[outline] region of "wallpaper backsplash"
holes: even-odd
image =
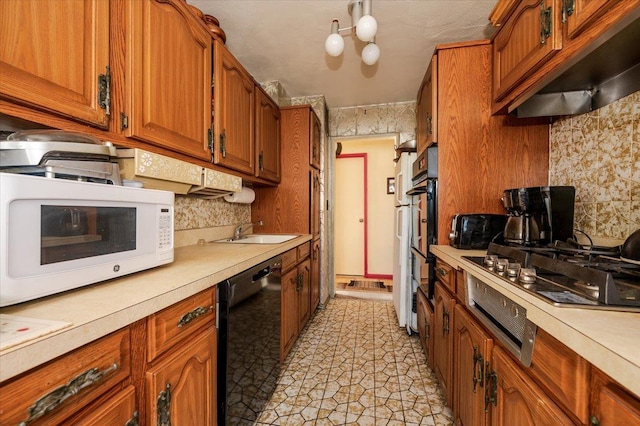
[[[623,239],[640,227],[640,92],[636,92],[616,102],[586,114],[562,118],[552,124],[550,131],[550,185],[574,185],[576,190],[575,228],[584,232],[592,237],[607,239]]]

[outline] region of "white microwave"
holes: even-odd
[[[0,306],[7,306],[91,284],[172,262],[174,257],[173,240],[174,196],[171,192],[7,173],[0,173]]]

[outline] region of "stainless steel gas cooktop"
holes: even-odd
[[[500,278],[556,306],[640,312],[640,265],[622,260],[615,248],[593,250],[551,246],[547,247],[513,247],[491,243],[485,257],[464,257]]]

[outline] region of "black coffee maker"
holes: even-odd
[[[573,237],[575,190],[574,186],[545,186],[537,187],[509,189],[504,191],[502,200],[508,216],[503,236],[505,242],[514,244],[531,246],[548,244],[558,240],[565,241]]]

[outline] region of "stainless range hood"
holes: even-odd
[[[573,64],[556,78],[523,102],[508,109],[518,117],[537,117],[581,114],[592,111],[640,90],[640,19],[636,16],[634,21],[620,29],[613,30],[608,39],[586,53],[573,60]]]

